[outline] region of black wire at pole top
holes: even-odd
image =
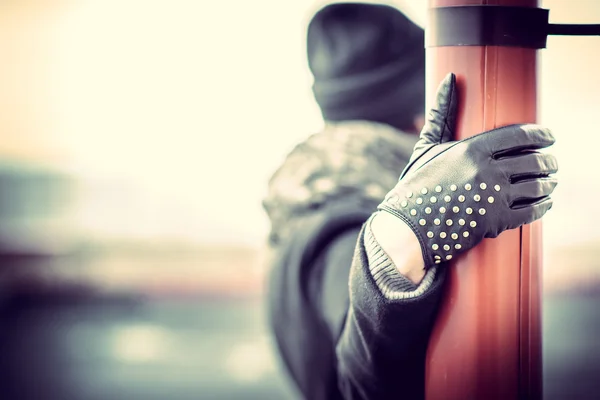
[[[516,47],[539,49],[546,48],[548,35],[577,36],[600,36],[600,24],[559,24],[549,23],[549,14],[550,10],[539,8],[483,5],[479,6],[461,6],[432,8],[429,12],[429,26],[435,26],[426,37],[426,47],[456,46],[493,46]]]
[[[577,36],[593,36],[600,35],[600,24],[548,24],[548,35],[554,35]]]

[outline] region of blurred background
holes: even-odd
[[[295,144],[323,126],[313,97],[305,53],[306,24],[324,1],[237,0],[223,1],[169,0],[5,0],[0,6],[0,309],[0,399],[292,399],[293,394],[273,352],[263,308],[265,270],[260,261],[269,223],[260,205],[269,176]],[[561,166],[554,208],[545,219],[544,370],[546,399],[587,398],[600,389],[600,350],[595,329],[600,326],[600,266],[595,255],[600,244],[600,214],[591,208],[600,192],[597,181],[598,137],[600,38],[550,37],[540,61],[540,122],[553,128],[558,140],[553,149]],[[600,2],[593,0],[546,0],[541,5],[550,9],[551,23],[600,23]],[[426,1],[391,2],[421,25],[425,23]]]

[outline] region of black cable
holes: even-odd
[[[600,35],[600,24],[548,24],[548,35],[557,35],[580,36],[591,36]]]

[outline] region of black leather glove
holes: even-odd
[[[429,113],[427,122],[421,133],[408,165],[402,174],[398,183],[379,206],[379,210],[384,210],[400,218],[411,227],[420,242],[426,267],[449,260],[454,256],[475,246],[484,238],[494,238],[505,230],[515,228],[541,218],[552,206],[551,194],[557,183],[556,178],[548,176],[557,171],[557,162],[553,156],[535,151],[554,144],[554,138],[550,131],[537,125],[512,125],[492,130],[461,141],[450,141],[454,135],[457,106],[455,75],[449,74],[440,85],[435,106]]]

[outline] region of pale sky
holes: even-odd
[[[0,153],[20,159],[30,158],[69,169],[82,176],[108,181],[118,179],[127,187],[141,187],[143,191],[114,189],[99,190],[91,183],[79,201],[77,219],[82,226],[104,234],[149,237],[167,236],[205,242],[261,243],[269,227],[260,203],[269,175],[295,143],[321,128],[322,121],[310,92],[311,79],[305,59],[305,27],[312,13],[326,1],[239,0],[229,1],[165,0],[67,0],[50,5],[34,0],[0,10],[0,22],[14,21],[2,29],[10,39],[0,40],[0,49],[13,60],[0,82],[7,90],[0,98],[0,103],[7,111],[0,119],[3,132]],[[599,38],[549,38],[548,48],[541,51],[540,86],[540,122],[553,128],[559,141],[552,151],[559,157],[560,172],[554,208],[546,219],[546,240],[548,244],[600,239],[600,217],[588,203],[599,195],[595,165],[600,130],[594,120],[600,111]],[[595,0],[543,1],[554,23],[600,23],[600,2]],[[425,19],[425,1],[395,2],[421,25]]]

